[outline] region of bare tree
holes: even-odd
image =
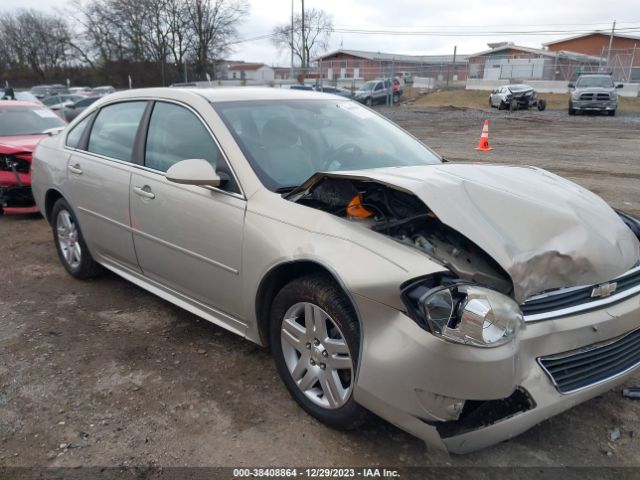
[[[196,73],[202,77],[208,70],[208,65],[228,53],[231,44],[237,37],[237,28],[248,13],[249,5],[247,0],[186,0],[189,19],[189,27],[193,36],[193,53]]]
[[[12,14],[8,13],[0,17],[0,29],[3,49],[7,52],[10,63],[19,68],[27,67],[40,79],[44,80],[47,76],[65,63],[69,55],[69,31],[64,20],[58,16],[37,11],[24,9]]]
[[[290,24],[283,24],[275,27],[273,31],[272,41],[276,46],[282,50],[289,50],[293,49],[294,54],[300,62],[302,68],[308,68],[312,59],[328,49],[330,35],[333,29],[333,24],[331,18],[324,10],[312,8],[304,11],[304,22],[301,14],[295,14],[293,24],[293,46],[291,35],[292,28]],[[304,35],[303,32],[303,22],[304,24]]]

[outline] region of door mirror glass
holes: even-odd
[[[575,85],[573,83],[569,83],[568,86],[570,88],[575,88]]]
[[[619,84],[618,85],[617,83],[616,88],[620,89],[624,87],[625,86],[621,83]]]
[[[173,164],[167,171],[165,175],[168,180],[175,183],[193,185],[219,187],[221,183],[221,178],[216,171],[212,164],[203,159],[186,159]]]

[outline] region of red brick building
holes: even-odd
[[[614,74],[618,80],[640,82],[640,37],[614,33],[612,39],[610,33],[600,31],[566,38],[550,42],[544,44],[549,50],[555,52],[565,50],[601,57],[608,60],[608,67]],[[610,40],[612,49],[609,51]]]
[[[422,56],[340,49],[318,57],[315,61],[324,79],[335,80],[353,79],[365,81],[399,74],[404,72],[412,76],[429,77],[441,81],[449,79],[453,81],[458,80],[462,81],[466,80],[466,71],[467,55],[456,55],[455,64],[453,55],[426,55]]]

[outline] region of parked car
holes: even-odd
[[[114,87],[110,86],[101,86],[93,89],[92,94],[93,95],[98,96],[102,96],[110,94],[115,92],[116,91]]]
[[[357,89],[354,94],[354,99],[368,106],[376,104],[386,103],[390,94],[389,90],[391,83],[391,79],[381,79],[366,82]],[[394,103],[398,102],[402,92],[398,80],[394,78],[391,96]]]
[[[74,95],[66,94],[64,95],[54,95],[44,99],[42,103],[52,110],[55,111],[61,111],[78,101],[86,97],[79,95]]]
[[[31,168],[32,152],[39,141],[51,132],[64,128],[65,123],[56,116],[52,111],[37,103],[12,100],[0,100],[0,215],[5,214],[9,215],[18,214],[34,213],[39,210],[35,205],[31,191]]]
[[[337,95],[344,97],[349,98],[353,97],[353,93],[349,90],[345,88],[329,86],[317,86],[315,89],[316,91],[326,93]]]
[[[539,99],[533,87],[525,84],[515,84],[504,86],[493,90],[489,98],[489,105],[500,110],[507,109],[512,110],[536,108],[541,111],[546,108],[546,101],[543,99]]]
[[[60,84],[54,84],[52,85],[41,85],[35,86],[31,88],[30,93],[37,97],[40,101],[52,95],[69,94],[69,90],[64,85]]]
[[[64,268],[79,280],[95,276],[103,267],[209,321],[271,349],[279,374],[292,396],[307,413],[335,428],[355,428],[366,419],[366,408],[432,445],[462,454],[513,437],[545,419],[603,393],[638,374],[640,362],[640,221],[610,208],[600,197],[541,168],[444,162],[436,153],[380,115],[344,98],[301,91],[263,88],[189,89],[160,88],[123,91],[102,99],[83,112],[62,135],[43,139],[36,150],[33,167],[33,191],[40,210],[52,226],[54,244]]]
[[[23,91],[11,91],[7,89],[0,88],[0,100],[16,100],[35,103],[42,105],[44,104],[35,96],[32,93]]]
[[[30,93],[40,100],[44,99],[50,95],[51,87],[50,85],[39,85],[31,88]]]
[[[90,87],[86,86],[82,87],[73,87],[69,88],[69,93],[75,95],[81,95],[85,96],[92,95],[93,91],[94,90]]]
[[[605,74],[586,74],[578,77],[577,81],[568,85],[572,90],[569,101],[568,111],[569,115],[574,115],[578,112],[589,111],[596,111],[605,112],[611,116],[615,115],[617,108],[617,102],[618,98],[617,89],[623,88],[623,84],[614,84],[611,75]]]
[[[74,119],[87,108],[102,97],[92,96],[90,97],[84,97],[74,103],[67,106],[63,111],[64,116],[66,121],[70,122]]]

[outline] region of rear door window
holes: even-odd
[[[147,104],[147,101],[130,101],[107,106],[100,109],[91,131],[87,151],[119,160],[130,162],[132,158],[132,152],[138,127]]]

